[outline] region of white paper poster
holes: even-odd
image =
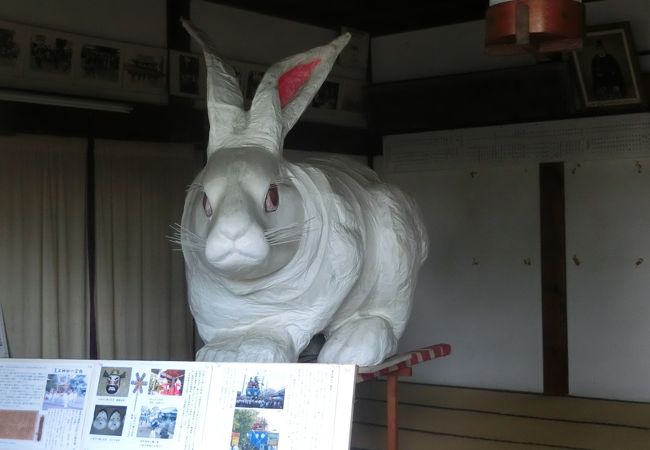
[[[343,449],[349,446],[356,367],[352,365],[231,363],[4,359],[0,364],[0,449],[86,450],[131,449],[191,450],[196,449],[237,450],[244,448],[263,450],[318,449]]]

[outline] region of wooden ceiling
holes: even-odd
[[[323,0],[319,1],[303,0],[208,0],[237,8],[339,31],[341,26],[345,26],[368,32],[373,36],[396,33],[481,19],[485,17],[485,12],[490,0],[404,0],[388,2],[380,2],[368,0]]]

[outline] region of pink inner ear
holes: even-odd
[[[309,79],[316,66],[321,62],[321,59],[315,59],[313,61],[295,66],[280,76],[278,83],[278,90],[281,107],[283,108],[290,102],[291,102],[300,90]]]

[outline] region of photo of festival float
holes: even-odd
[[[236,403],[235,406],[239,408],[283,409],[284,405],[285,391],[284,385],[276,384],[266,376],[258,372],[253,373],[247,373],[244,377],[241,389],[237,391]]]
[[[63,373],[57,373],[49,374],[47,379],[44,396],[43,410],[54,408],[66,408],[83,409],[87,389],[86,374],[70,373]]]
[[[283,412],[278,410],[266,410],[236,409],[234,414],[230,450],[277,450],[280,437],[280,432]]]

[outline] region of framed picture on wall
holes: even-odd
[[[205,97],[206,87],[206,70],[204,60],[202,55],[178,51],[174,50],[170,50],[170,94],[173,95],[198,99]]]
[[[628,22],[589,27],[586,32],[582,50],[573,51],[572,56],[575,65],[577,77],[584,106],[589,109],[598,108],[620,107],[644,104],[644,99],[640,79],[640,74],[636,55]]]
[[[122,76],[123,82],[123,88],[133,91],[156,94],[165,94],[167,91],[167,52],[165,49],[132,45],[123,46],[124,55],[123,72]]]
[[[313,99],[310,106],[314,108],[329,109],[333,110],[337,109],[339,97],[339,83],[329,81],[325,81],[320,88]]]
[[[29,54],[26,66],[28,75],[47,79],[58,80],[72,78],[73,74],[73,59],[75,52],[75,47],[74,36],[52,30],[38,29],[31,29],[29,41],[28,45],[29,49]]]
[[[97,40],[87,38],[81,44],[79,64],[79,79],[86,84],[105,87],[121,88],[122,84],[123,49],[121,45],[114,42]]]
[[[22,75],[24,66],[24,59],[28,53],[27,34],[27,29],[21,25],[0,21],[0,75],[7,75],[18,76]]]

